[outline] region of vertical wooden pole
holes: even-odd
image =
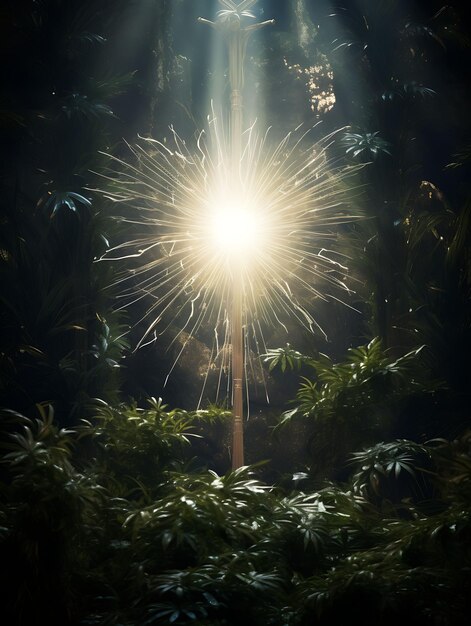
[[[219,0],[226,10],[222,13],[227,14],[227,7],[231,8],[233,13],[231,19],[213,22],[199,17],[199,21],[221,29],[224,33],[228,47],[229,63],[229,79],[231,88],[230,105],[230,114],[231,170],[229,183],[231,188],[227,192],[241,197],[240,165],[242,140],[242,92],[244,81],[244,62],[247,43],[250,33],[266,25],[274,23],[271,20],[246,26],[242,24],[244,13],[255,4],[257,0],[244,0],[238,3],[232,0]],[[236,469],[244,465],[243,414],[244,366],[243,313],[243,301],[244,289],[242,268],[236,256],[232,269],[233,281],[231,311],[232,378],[233,431],[232,442],[232,469]]]
[[[244,465],[244,440],[243,436],[244,418],[244,404],[243,400],[244,378],[244,350],[242,317],[243,313],[243,283],[241,269],[238,256],[235,256],[233,268],[231,337],[232,351],[232,393],[233,415],[232,450],[232,470],[236,469]],[[243,77],[243,64],[245,48],[244,36],[240,29],[231,32],[228,40],[229,52],[229,73],[231,86],[230,107],[231,176],[231,192],[241,197],[240,188],[241,184],[240,175],[241,142],[242,136],[242,99]]]
[[[231,331],[232,353],[232,378],[233,412],[232,455],[232,469],[236,469],[244,465],[244,444],[243,421],[244,355],[242,314],[243,291],[242,278],[240,272],[240,268],[234,268],[233,286],[232,299],[232,326]]]

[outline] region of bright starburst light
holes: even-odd
[[[230,262],[233,257],[241,255],[242,263],[246,262],[258,248],[264,248],[264,240],[263,223],[259,216],[259,212],[252,207],[246,208],[241,201],[229,201],[221,198],[213,209],[209,218],[209,236],[215,248]]]
[[[229,318],[234,281],[238,281],[242,292],[242,309],[246,354],[265,352],[264,329],[269,325],[283,325],[292,317],[311,330],[321,330],[314,317],[315,300],[342,299],[348,292],[346,259],[330,249],[339,226],[354,219],[348,204],[353,192],[352,179],[358,168],[339,168],[327,158],[327,149],[335,139],[332,135],[313,145],[306,133],[294,132],[275,145],[270,145],[270,133],[260,134],[254,126],[243,134],[241,156],[237,173],[231,166],[228,143],[215,117],[210,119],[207,132],[201,132],[191,147],[172,130],[171,144],[148,139],[130,147],[133,163],[112,156],[110,170],[103,175],[111,182],[104,194],[121,208],[119,219],[129,224],[134,237],[107,251],[102,260],[132,259],[135,263],[117,280],[123,309],[145,297],[148,304],[144,317],[148,324],[139,345],[151,341],[169,325],[169,320],[181,319],[181,332],[188,338],[195,335],[202,325],[213,327],[215,339],[208,368],[219,362],[222,369],[228,365],[228,347],[231,343]]]

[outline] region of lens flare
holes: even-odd
[[[126,260],[132,266],[116,279],[120,292],[120,306],[125,309],[143,298],[148,302],[144,317],[147,327],[137,347],[155,339],[176,319],[180,320],[180,330],[189,340],[202,326],[214,328],[214,340],[208,370],[219,362],[221,371],[228,368],[231,339],[228,318],[235,279],[241,288],[246,355],[265,353],[264,329],[269,325],[282,325],[291,317],[312,331],[321,330],[313,314],[316,299],[344,301],[350,292],[346,282],[348,270],[343,256],[331,248],[341,225],[359,218],[350,209],[352,197],[359,191],[354,179],[359,167],[340,167],[328,159],[328,151],[335,138],[335,133],[313,144],[309,132],[294,131],[275,144],[270,143],[270,131],[260,134],[254,125],[243,134],[240,162],[232,167],[229,146],[215,116],[208,120],[208,130],[195,137],[194,145],[188,145],[173,129],[170,143],[143,138],[137,145],[129,146],[133,162],[110,156],[110,167],[103,175],[108,181],[107,189],[100,192],[122,208],[115,217],[127,223],[132,237],[107,251],[101,260]]]

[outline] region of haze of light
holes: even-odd
[[[119,219],[132,225],[133,238],[109,250],[102,260],[135,259],[135,266],[118,279],[124,308],[144,297],[148,304],[145,314],[147,327],[139,346],[165,331],[164,319],[185,318],[181,332],[193,336],[202,325],[211,324],[216,331],[212,357],[215,361],[230,343],[229,315],[233,281],[238,280],[242,287],[246,352],[251,342],[255,353],[265,351],[263,328],[293,317],[309,329],[319,328],[312,313],[315,299],[338,298],[349,290],[345,282],[347,269],[340,255],[328,250],[329,240],[335,237],[338,226],[355,218],[348,209],[352,192],[352,177],[358,168],[339,168],[327,160],[327,149],[334,139],[331,135],[314,145],[306,139],[308,134],[290,133],[278,144],[270,145],[269,131],[262,135],[253,127],[244,133],[240,162],[234,173],[229,156],[229,148],[217,119],[209,119],[208,133],[201,132],[191,147],[173,131],[171,145],[148,139],[130,148],[133,164],[111,156],[111,167],[105,175],[111,183],[104,194],[122,208]]]

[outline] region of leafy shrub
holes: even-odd
[[[265,361],[272,367],[279,366],[283,369],[305,367],[314,370],[314,377],[303,377],[294,402],[295,408],[284,413],[280,422],[280,428],[298,420],[311,425],[311,433],[307,440],[312,460],[312,472],[317,473],[333,467],[338,471],[345,465],[349,453],[365,445],[372,444],[377,438],[393,432],[395,417],[414,397],[432,394],[443,386],[438,381],[430,380],[429,371],[421,356],[424,346],[417,348],[398,358],[391,355],[383,348],[380,339],[373,339],[368,345],[349,349],[346,361],[334,364],[330,358],[322,354],[317,358],[304,356],[289,348],[273,350],[265,355]]]
[[[342,486],[332,483],[314,492],[284,491],[257,481],[248,467],[221,476],[212,471],[184,472],[180,453],[187,449],[193,416],[182,412],[167,412],[160,402],[151,401],[150,409],[101,405],[97,422],[76,433],[56,428],[52,412],[40,406],[36,421],[11,412],[4,414],[10,433],[6,440],[0,511],[0,542],[4,558],[0,569],[6,620],[14,626],[40,623],[89,626],[183,625],[266,625],[391,624],[403,619],[425,626],[461,626],[467,617],[471,529],[469,437],[453,442],[437,440],[424,447],[406,440],[377,444],[353,455],[355,468],[350,483]],[[98,458],[84,458],[83,437],[91,432],[96,438]],[[423,473],[434,486],[428,506],[423,506],[420,480]]]

